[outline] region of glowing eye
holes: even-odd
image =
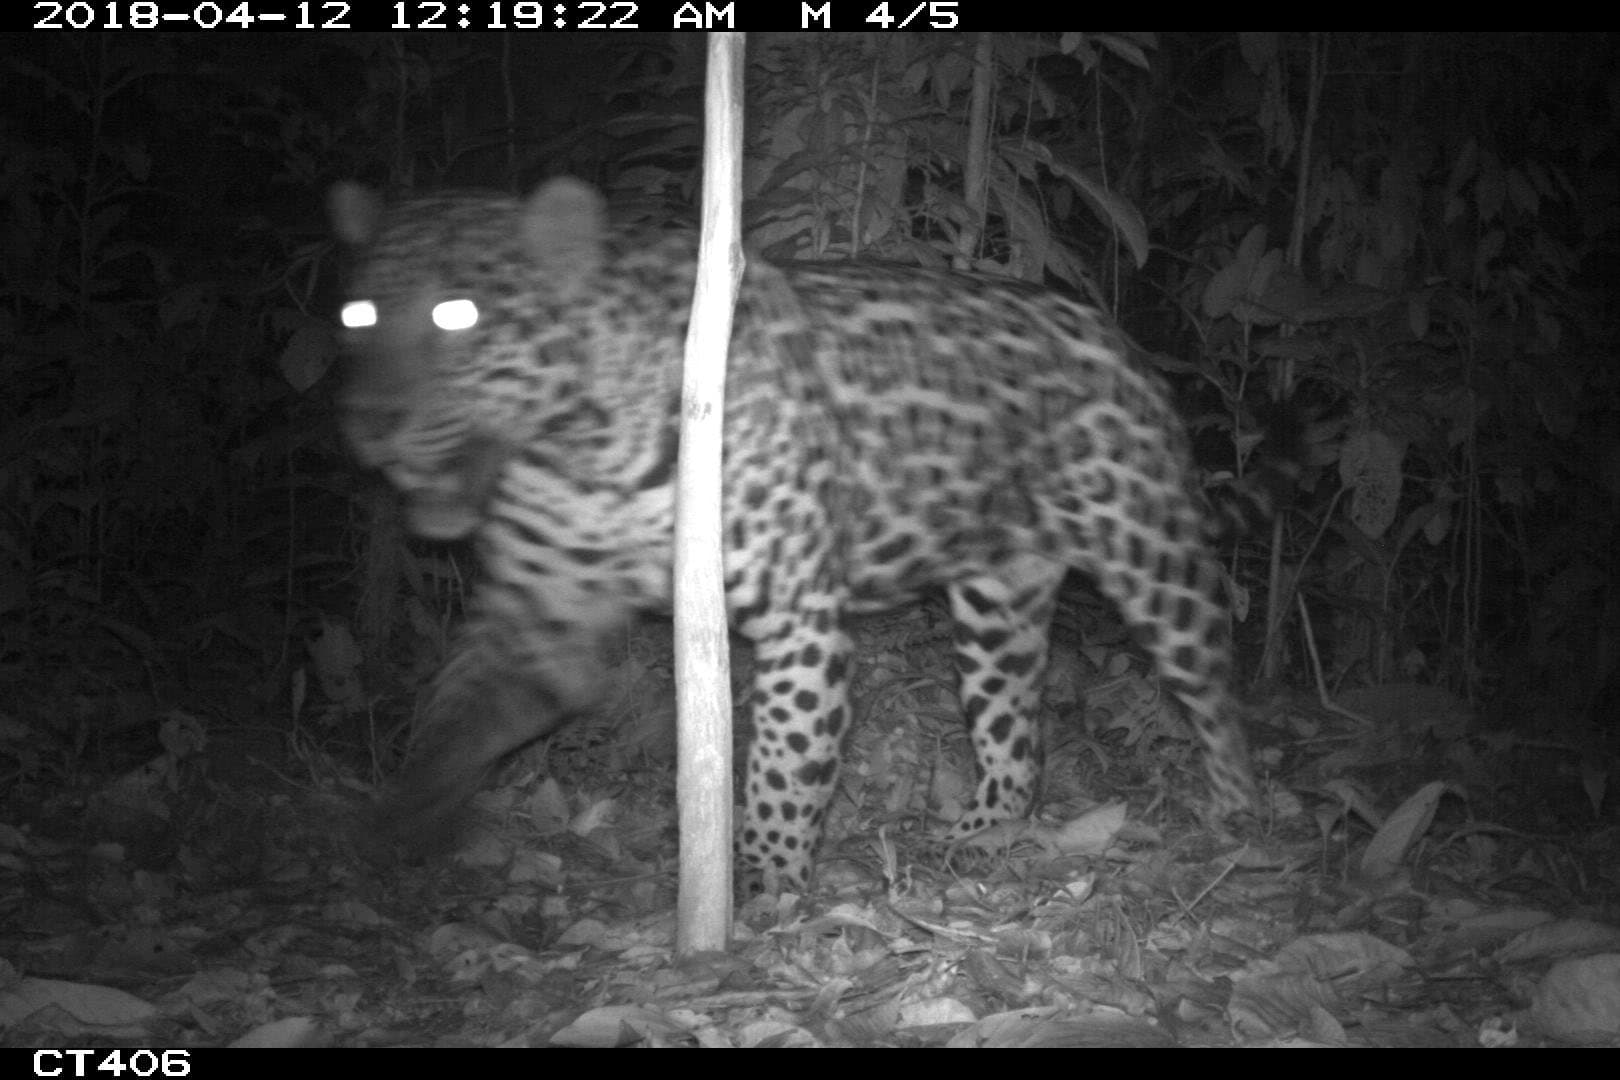
[[[377,322],[377,309],[371,301],[350,301],[343,305],[340,312],[340,321],[346,328],[357,329],[375,326]]]
[[[478,310],[476,304],[470,300],[461,299],[439,303],[433,308],[432,321],[440,330],[453,331],[466,329],[476,324],[478,320]]]

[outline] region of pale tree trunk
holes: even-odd
[[[711,34],[709,40],[705,111],[705,147],[701,242],[695,293],[685,352],[676,497],[674,616],[678,719],[678,783],[680,854],[677,951],[681,954],[725,949],[729,937],[732,894],[732,741],[728,640],[722,565],[721,502],[725,364],[742,264],[740,241],[740,191],[744,34]]]

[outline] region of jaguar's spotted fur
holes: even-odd
[[[954,828],[963,836],[1030,809],[1042,756],[1032,716],[1047,661],[1047,630],[1059,584],[1070,567],[1086,572],[1122,610],[1198,729],[1218,810],[1248,807],[1253,791],[1241,728],[1228,707],[1229,622],[1182,431],[1163,387],[1099,311],[1015,281],[852,265],[771,266],[753,259],[742,287],[731,354],[725,422],[726,589],[732,623],[758,650],[740,853],[774,888],[805,885],[849,724],[847,614],[900,604],[931,586],[948,592],[963,705],[981,771],[976,800]],[[695,240],[684,234],[624,235],[606,226],[600,196],[577,182],[556,181],[522,201],[488,194],[422,198],[386,208],[360,187],[339,186],[331,201],[338,233],[362,255],[345,318],[353,366],[345,397],[347,429],[362,461],[383,470],[405,498],[414,529],[431,538],[478,534],[483,573],[470,618],[424,705],[424,722],[393,811],[406,832],[464,799],[493,761],[595,703],[604,681],[597,661],[599,637],[632,610],[667,604],[671,590],[672,482],[681,355],[693,284]]]

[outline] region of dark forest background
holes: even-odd
[[[1330,689],[1405,680],[1449,687],[1504,724],[1612,729],[1620,620],[1615,521],[1620,499],[1620,357],[1616,353],[1620,92],[1612,35],[995,34],[985,216],[962,189],[976,37],[948,35],[752,37],[745,227],[771,258],[874,259],[1019,275],[1101,304],[1158,356],[1179,390],[1214,498],[1267,471],[1289,475],[1270,517],[1228,550],[1248,674],[1305,687],[1310,640]],[[334,422],[332,317],[340,272],[321,206],[330,183],[356,177],[392,192],[467,185],[524,191],[545,177],[570,173],[602,186],[623,215],[658,224],[691,219],[698,182],[702,36],[36,34],[0,37],[0,761],[11,779],[70,775],[94,752],[128,744],[131,761],[182,738],[187,724],[262,722],[268,730],[366,711],[383,694],[402,701],[438,660],[463,587],[464,554],[407,542],[382,491],[348,461]]]

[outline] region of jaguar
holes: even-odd
[[[1040,726],[1032,719],[1048,658],[1048,629],[1064,574],[1077,568],[1119,607],[1201,740],[1215,819],[1248,810],[1256,796],[1242,728],[1229,698],[1232,647],[1229,615],[1185,432],[1147,361],[1098,310],[1029,284],[944,271],[749,259],[737,302],[724,404],[724,582],[729,621],[756,653],[738,854],[760,889],[806,888],[851,721],[851,618],[945,590],[961,701],[979,772],[973,799],[949,831],[962,838],[1031,810],[1042,762]],[[426,837],[458,814],[494,762],[598,703],[605,687],[602,638],[633,613],[671,602],[674,481],[683,348],[695,276],[696,240],[689,232],[614,228],[601,193],[577,180],[556,179],[525,197],[456,193],[389,203],[361,185],[338,184],[327,200],[335,232],[357,261],[342,319],[347,357],[342,424],[358,458],[398,488],[412,531],[433,539],[476,538],[481,573],[449,658],[419,701],[417,729],[383,816],[399,836]]]

